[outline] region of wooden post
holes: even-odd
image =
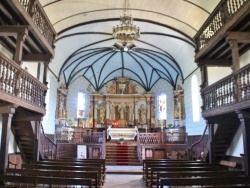
[[[9,142],[11,131],[11,125],[12,117],[15,112],[16,106],[8,105],[10,106],[6,106],[0,107],[0,112],[2,115],[2,127],[1,144],[0,161],[0,174],[5,174],[5,170],[8,166],[8,156]]]
[[[209,124],[209,148],[210,146],[209,153],[209,163],[214,164],[215,162],[215,157],[214,153],[215,151],[215,147],[214,142],[215,144],[214,131],[214,124]]]
[[[245,170],[248,177],[250,174],[250,114],[249,112],[237,111],[238,117],[241,123],[243,139],[244,155],[244,162]]]
[[[22,58],[23,48],[24,41],[26,37],[28,34],[28,29],[26,29],[22,32],[18,32],[17,35],[16,46],[16,50],[14,56],[14,61],[21,66],[22,62]]]

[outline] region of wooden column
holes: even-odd
[[[209,153],[209,163],[214,164],[215,164],[216,160],[215,162],[215,157],[214,153],[215,151],[215,147],[214,143],[215,145],[214,130],[214,124],[210,124],[208,125],[209,127],[209,148],[210,146]]]
[[[40,121],[35,121],[35,126],[34,130],[35,134],[35,138],[34,142],[35,140],[34,149],[34,156],[33,160],[35,161],[39,161],[39,156],[40,146],[39,141],[40,143],[40,134],[41,126]]]
[[[232,55],[233,65],[231,67],[232,71],[234,72],[240,69],[240,60],[239,49],[238,45],[237,40],[230,40],[227,42],[229,42],[231,49]]]
[[[46,86],[48,84],[47,79],[48,70],[49,62],[47,61],[48,62],[44,62],[44,67],[43,78],[43,82]],[[39,79],[39,78],[38,77],[38,79]]]
[[[250,175],[250,114],[249,112],[237,111],[238,117],[241,123],[242,132],[243,138],[244,156],[244,162],[245,170],[248,176]]]
[[[27,29],[23,32],[21,32],[17,33],[16,49],[15,52],[14,57],[14,61],[21,66],[22,62],[23,47],[24,41],[27,35],[28,35],[28,31]]]
[[[0,112],[2,115],[2,127],[1,144],[0,161],[0,174],[4,174],[6,169],[8,165],[8,157],[9,141],[11,133],[11,123],[13,115],[17,106],[9,105],[10,106],[6,106],[0,107]]]

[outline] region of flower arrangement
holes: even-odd
[[[123,136],[122,138],[121,136],[119,139],[120,142],[123,142],[124,140]]]

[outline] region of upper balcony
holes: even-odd
[[[14,104],[18,106],[22,109],[24,109],[44,115],[46,111],[45,97],[47,92],[46,79],[46,72],[48,64],[54,56],[54,45],[56,33],[38,0],[0,0],[0,44],[4,47],[5,51],[0,53],[0,105]],[[21,67],[22,62],[45,62],[43,79],[43,83],[31,75]]]
[[[250,48],[249,37],[250,25],[250,0],[222,0],[211,14],[207,20],[200,29],[195,36],[194,39],[197,45],[196,49],[196,53],[195,60],[198,64],[201,64],[208,61],[205,60],[213,60],[217,59],[222,60],[220,61],[214,61],[216,67],[221,65],[226,66],[232,66],[232,55],[230,45],[228,40],[233,39],[237,39],[239,44],[239,54],[243,53]],[[229,60],[227,61],[222,61],[223,60]]]
[[[20,32],[24,29],[28,31],[25,39],[24,40],[22,59],[22,61],[49,61],[53,58],[54,54],[54,45],[56,33],[53,27],[38,0],[2,0],[0,3],[0,15],[1,19],[0,26],[0,42],[10,53],[15,54],[17,38],[16,34]]]

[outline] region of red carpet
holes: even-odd
[[[126,143],[122,143],[124,144],[117,144],[116,153],[116,165],[129,165],[128,160],[128,147]]]

